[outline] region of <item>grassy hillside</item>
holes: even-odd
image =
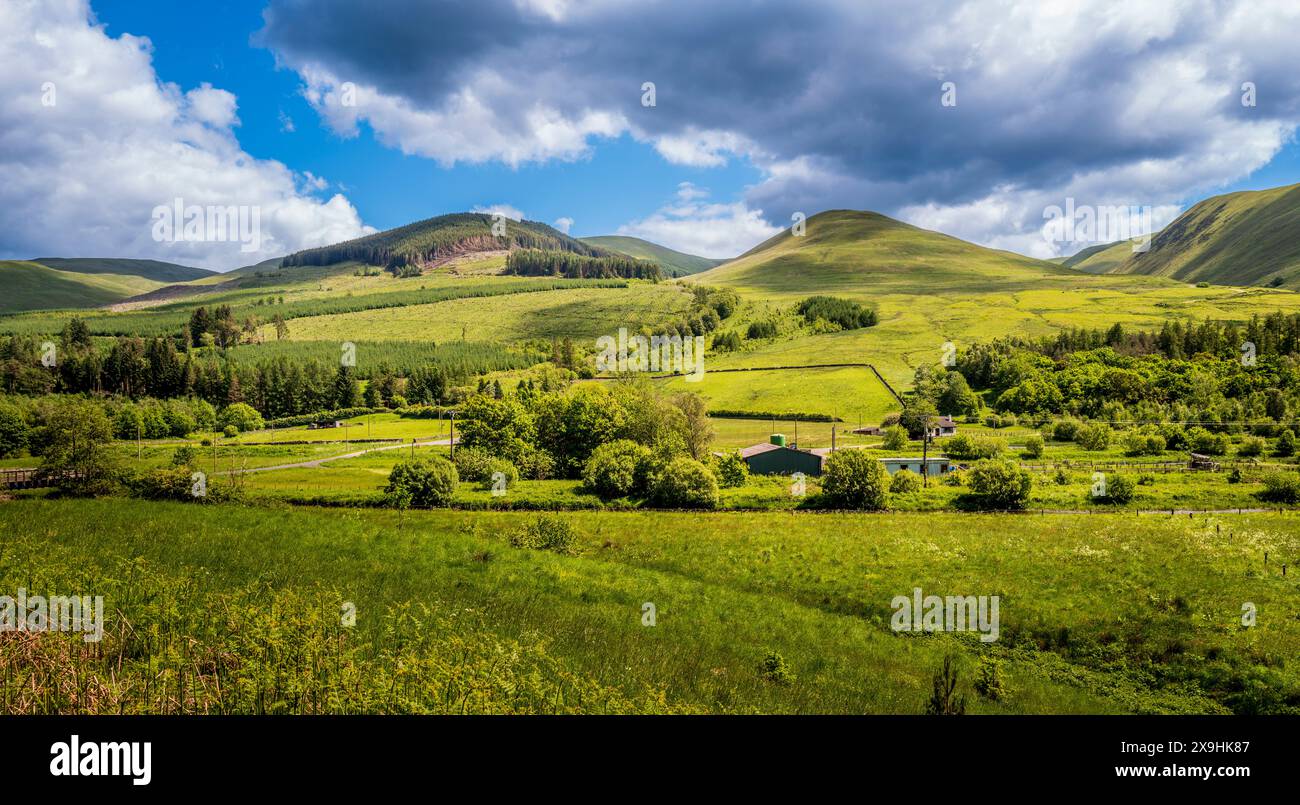
[[[940,362],[947,341],[961,348],[974,342],[1010,335],[1045,336],[1067,327],[1125,326],[1157,328],[1167,319],[1209,318],[1241,321],[1276,310],[1300,312],[1300,295],[1273,289],[1198,288],[1159,277],[1096,275],[1047,262],[989,249],[914,227],[874,213],[834,211],[809,218],[806,236],[798,238],[784,232],[732,262],[684,279],[685,283],[735,287],[745,302],[741,313],[722,327],[744,335],[749,322],[769,318],[782,324],[778,337],[745,341],[739,352],[710,354],[709,368],[780,366],[842,362],[872,362],[897,389],[909,389],[915,366]],[[816,334],[792,325],[791,309],[802,299],[815,294],[834,294],[877,309],[881,322],[873,328]],[[854,414],[860,404],[854,395],[810,393],[801,411]],[[787,396],[785,386],[775,373],[751,378],[755,395]],[[724,380],[719,399],[736,399],[730,380]],[[864,380],[857,395],[877,394]]]
[[[1194,205],[1157,234],[1147,252],[1132,254],[1112,271],[1119,273],[1164,276],[1188,282],[1204,282],[1227,285],[1273,285],[1300,289],[1300,184],[1261,191],[1245,191],[1212,197]]]
[[[1073,255],[1062,260],[1061,264],[1069,268],[1094,274],[1103,274],[1111,271],[1120,265],[1133,254],[1133,246],[1128,240],[1114,243],[1102,244],[1085,248]]]
[[[48,258],[36,258],[32,261],[56,270],[86,274],[106,274],[136,276],[162,283],[172,283],[193,281],[216,276],[217,272],[160,261],[141,259],[95,258]]]
[[[685,276],[698,273],[714,267],[726,261],[686,254],[639,238],[623,236],[596,236],[581,239],[583,242],[631,257],[652,261],[659,265],[668,276]]]
[[[90,308],[108,304],[158,287],[159,283],[139,276],[104,273],[84,274],[58,270],[31,261],[0,261],[0,283],[4,288],[4,293],[0,295],[0,314],[34,310]]]
[[[705,284],[724,284],[765,294],[863,292],[875,294],[1014,289],[1047,276],[1070,276],[1076,273],[1048,262],[982,247],[948,236],[915,227],[876,213],[838,210],[821,213],[807,220],[806,236],[795,237],[787,230],[727,264],[691,278]]]

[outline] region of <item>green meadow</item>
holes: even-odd
[[[535,516],[527,513],[346,511],[104,501],[19,500],[1,506],[0,581],[34,591],[90,590],[106,596],[107,636],[97,646],[68,635],[38,645],[0,642],[0,693],[9,712],[615,712],[920,713],[945,655],[955,657],[960,690],[973,713],[1293,712],[1300,702],[1300,636],[1295,579],[1282,576],[1281,564],[1300,555],[1300,523],[1293,514],[1228,517],[782,514],[580,512],[562,515],[578,534],[570,555],[512,547],[509,536]],[[999,640],[982,643],[974,633],[902,634],[891,629],[892,599],[919,587],[927,594],[998,595],[1000,602]],[[25,686],[71,661],[76,668],[32,697]],[[993,699],[974,685],[982,667],[995,667],[1000,690]],[[1255,626],[1241,625],[1246,602],[1259,613]],[[339,617],[352,606],[353,626]]]

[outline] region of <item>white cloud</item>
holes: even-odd
[[[472,211],[478,213],[493,215],[499,214],[508,219],[516,221],[522,221],[525,217],[523,212],[508,204],[495,204],[487,206],[476,205]]]
[[[554,222],[554,227],[565,234],[569,234],[575,220],[570,217],[565,216],[558,219]]]
[[[235,95],[205,83],[186,92],[154,74],[149,40],[125,34],[112,39],[95,23],[85,0],[0,3],[0,98],[0,176],[0,250],[11,256],[103,256],[152,258],[225,270],[300,249],[345,240],[369,232],[351,203],[340,194],[323,201],[308,194],[324,187],[320,178],[295,172],[278,161],[257,159],[242,150],[232,128],[239,125]],[[261,250],[243,253],[240,242],[155,242],[151,218],[154,207],[172,205],[177,198],[187,205],[254,208],[260,212]],[[42,105],[41,86],[54,84],[54,106]]]
[[[718,259],[735,257],[782,230],[764,221],[762,210],[749,208],[745,203],[703,203],[697,200],[708,193],[684,182],[679,190],[677,203],[663,207],[648,217],[620,226],[616,234],[641,238],[689,254]]]

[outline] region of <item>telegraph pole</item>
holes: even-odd
[[[923,480],[923,488],[928,488],[928,444],[930,440],[929,415],[924,416],[923,425],[923,459],[921,467]]]

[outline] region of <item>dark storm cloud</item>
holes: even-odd
[[[1229,3],[1082,4],[790,2],[673,0],[659,3],[484,0],[476,3],[393,0],[378,6],[345,0],[272,0],[260,39],[292,67],[370,86],[419,110],[444,111],[450,96],[468,90],[491,111],[491,120],[466,121],[518,139],[534,136],[526,113],[538,103],[572,121],[593,110],[618,115],[635,134],[654,141],[706,132],[730,132],[770,175],[750,196],[778,220],[791,210],[851,206],[891,210],[918,204],[956,205],[982,198],[1000,186],[1047,190],[1066,187],[1078,178],[1164,165],[1147,179],[1153,193],[1181,192],[1180,182],[1223,182],[1255,166],[1293,124],[1300,93],[1285,29],[1296,16],[1284,6],[1239,8]],[[1223,165],[1205,174],[1177,167],[1178,160],[1219,153]],[[472,157],[440,142],[410,149],[447,161]],[[1251,79],[1261,87],[1259,107],[1241,107],[1239,85]],[[650,110],[639,105],[643,81],[657,84],[658,104]],[[416,141],[396,116],[386,122],[394,141]],[[957,107],[939,103],[944,80],[957,84]],[[460,118],[450,112],[439,120],[455,126]]]

